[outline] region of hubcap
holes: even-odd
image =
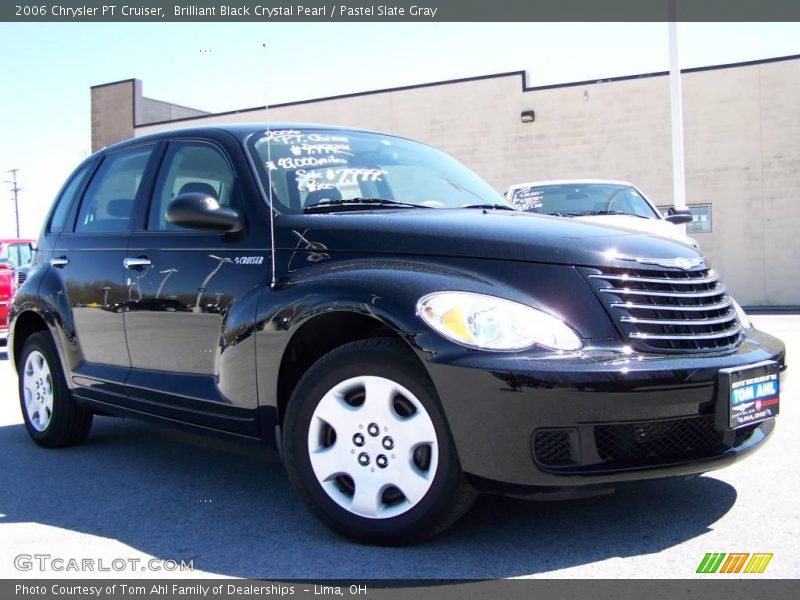
[[[436,472],[438,461],[438,442],[431,418],[419,400],[404,387],[389,379],[372,376],[363,376],[342,381],[325,394],[314,411],[308,433],[308,451],[313,470],[320,484],[330,498],[349,512],[368,518],[385,519],[404,513],[417,504],[429,490]]]
[[[28,419],[34,429],[40,432],[44,431],[48,426],[52,416],[54,399],[52,379],[48,364],[44,356],[38,351],[33,351],[28,356],[23,369],[23,396]]]

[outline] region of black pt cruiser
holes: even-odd
[[[264,440],[278,447],[295,490],[320,519],[340,533],[368,542],[393,544],[414,542],[441,531],[466,512],[479,490],[526,496],[596,492],[628,480],[690,476],[728,465],[761,445],[773,430],[786,354],[782,342],[755,329],[700,254],[676,242],[629,231],[517,212],[481,179],[449,156],[428,146],[390,135],[323,126],[261,124],[195,128],[155,134],[110,146],[85,160],[63,185],[43,229],[35,264],[12,304],[10,352],[19,374],[19,392],[27,431],[44,447],[68,446],[86,439],[94,414],[152,418],[205,431]]]

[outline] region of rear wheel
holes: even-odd
[[[74,445],[84,440],[88,434],[92,423],[92,413],[74,402],[68,389],[53,341],[48,333],[41,332],[31,335],[25,342],[19,362],[19,389],[20,403],[26,428],[33,441],[42,446],[52,448]]]
[[[468,509],[477,494],[464,480],[453,443],[434,390],[423,370],[399,341],[381,338],[354,342],[338,348],[322,358],[310,368],[293,392],[284,422],[284,456],[291,481],[299,494],[321,520],[340,533],[370,543],[399,544],[417,541],[435,534],[450,525]]]

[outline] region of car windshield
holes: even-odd
[[[426,145],[386,135],[344,130],[306,129],[277,129],[249,136],[247,145],[265,188],[271,183],[276,210],[297,215],[313,206],[318,208],[327,204],[363,204],[365,208],[407,208],[416,206],[432,208],[457,208],[471,206],[510,208],[508,202],[477,175],[448,155]]]
[[[651,206],[635,188],[629,185],[608,183],[565,183],[544,185],[522,186],[515,188],[510,200],[517,209],[530,212],[553,215],[571,215],[627,214],[649,218],[659,218]]]

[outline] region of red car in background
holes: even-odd
[[[5,345],[8,332],[8,320],[9,304],[16,288],[15,269],[32,261],[35,241],[30,239],[0,239],[0,345]]]

